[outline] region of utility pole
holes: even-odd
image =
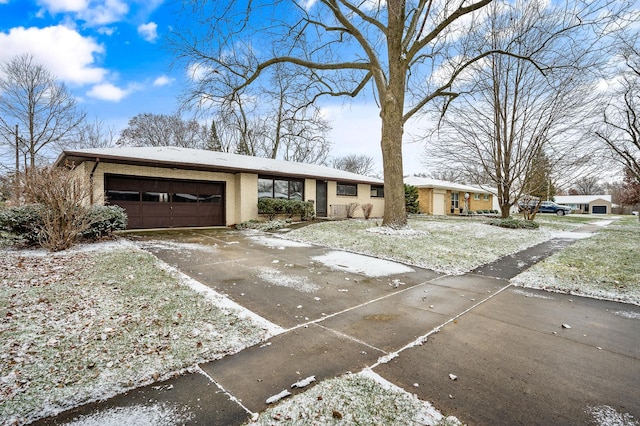
[[[17,123],[15,126],[15,173],[14,182],[15,186],[14,195],[16,205],[20,204],[19,203],[19,199],[20,181],[19,174],[20,170],[19,167],[20,163],[19,150],[19,137],[18,133],[19,127]]]

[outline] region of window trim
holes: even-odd
[[[339,196],[357,197],[358,195],[358,184],[349,183],[341,182],[337,182],[336,189],[336,195]],[[352,194],[348,193],[347,188],[354,188],[356,193]],[[342,187],[343,191],[340,191]]]
[[[258,198],[270,198],[275,199],[276,181],[287,182],[287,198],[281,198],[279,199],[299,200],[304,201],[305,179],[301,179],[281,176],[258,175]],[[271,180],[271,197],[260,196],[260,180]],[[292,183],[299,183],[301,191],[300,192],[300,198],[292,198]]]
[[[371,189],[371,198],[384,198],[384,185],[370,185]],[[381,195],[380,196],[380,191],[383,194]],[[375,190],[375,194],[374,196],[374,192]]]

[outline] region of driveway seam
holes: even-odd
[[[354,337],[339,331],[325,326],[320,324],[315,325],[319,327],[335,334],[341,337],[345,338],[354,342],[365,346],[383,353],[384,355],[389,353],[384,350],[376,347],[368,343],[358,339]]]
[[[249,409],[242,403],[240,399],[239,399],[229,392],[206,372],[200,367],[200,363],[195,366],[195,371],[204,376],[212,383],[222,392],[229,397],[229,399],[237,404],[248,414],[253,418],[257,417],[257,413],[253,412]]]

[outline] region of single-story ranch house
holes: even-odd
[[[572,211],[579,213],[602,214],[611,214],[612,204],[611,195],[568,195],[566,196],[555,196],[555,202],[564,205],[571,207]]]
[[[470,186],[434,179],[412,176],[404,177],[404,183],[418,188],[418,200],[420,212],[425,214],[436,215],[445,215],[460,214],[464,212],[466,199],[468,203],[468,211],[493,210],[493,196],[490,192],[478,187]]]
[[[258,199],[264,197],[314,201],[316,216],[321,217],[344,216],[348,203],[373,204],[372,217],[382,217],[384,210],[384,188],[381,180],[322,166],[218,152],[175,147],[125,147],[116,148],[64,150],[58,158],[55,165],[74,164],[80,177],[86,180],[91,188],[91,202],[118,205],[125,209],[129,218],[128,229],[138,229],[207,226],[229,226],[258,218]],[[357,209],[353,217],[363,216],[361,209]]]

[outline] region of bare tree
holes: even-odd
[[[76,139],[65,143],[61,148],[66,149],[103,148],[116,146],[116,132],[112,126],[106,125],[103,121],[96,118],[93,122],[86,121],[81,125],[79,127]]]
[[[524,195],[547,198],[548,188],[556,186],[588,165],[592,152],[580,149],[583,138],[582,123],[593,115],[596,104],[595,86],[599,76],[597,72],[606,60],[603,28],[614,21],[613,15],[603,18],[602,4],[581,5],[575,2],[576,9],[568,10],[569,3],[555,7],[541,2],[518,1],[513,3],[495,3],[486,10],[487,14],[482,23],[486,28],[478,34],[485,34],[477,43],[488,43],[492,51],[509,51],[511,55],[493,55],[471,65],[463,76],[470,91],[461,93],[455,104],[444,103],[439,112],[442,116],[441,127],[427,148],[427,155],[449,164],[475,183],[494,186],[503,217],[508,217],[512,206]],[[546,177],[541,180],[539,162],[542,157],[546,163]]]
[[[374,166],[374,160],[372,156],[354,154],[351,154],[341,157],[332,158],[331,165],[333,168],[363,175],[369,175],[373,172]]]
[[[603,186],[599,182],[599,178],[596,176],[585,176],[575,181],[572,187],[570,192],[572,192],[576,195],[589,195],[600,194],[604,192]]]
[[[116,144],[128,146],[173,146],[189,148],[204,148],[207,144],[207,132],[206,127],[199,124],[197,120],[184,120],[178,115],[170,115],[143,113],[137,115],[129,120],[127,128],[122,131]]]
[[[7,63],[0,65],[0,134],[4,143],[14,147],[18,144],[18,149],[28,160],[30,167],[35,167],[38,158],[44,155],[46,148],[56,145],[63,145],[73,139],[85,116],[77,107],[75,97],[47,69],[35,62],[32,56],[28,54],[16,57]],[[18,131],[16,135],[16,124]]]
[[[480,26],[478,12],[493,0],[467,0],[445,1],[412,0],[400,1],[318,0],[303,2],[276,1],[268,4],[256,4],[237,1],[217,2],[198,1],[189,3],[188,24],[175,35],[174,46],[178,54],[190,65],[205,64],[208,71],[190,91],[198,96],[224,97],[229,86],[220,86],[220,80],[232,76],[240,81],[232,87],[232,92],[241,91],[266,76],[278,63],[293,69],[310,100],[314,102],[321,97],[349,96],[354,97],[365,94],[365,88],[371,88],[380,108],[382,157],[384,166],[385,198],[384,226],[400,227],[406,225],[402,155],[402,141],[405,123],[438,98],[453,99],[459,94],[456,82],[466,67],[494,54],[510,52],[484,44],[471,45],[472,35]],[[584,12],[602,6],[603,2],[575,0],[576,8],[566,5],[567,26],[579,26],[591,17]],[[564,28],[555,28],[541,43],[560,35]],[[507,45],[507,50],[516,47],[518,41],[509,33],[504,33],[513,43]],[[529,57],[539,46],[531,46],[525,53]]]
[[[614,161],[622,165],[626,173],[631,173],[640,183],[640,51],[636,45],[628,43],[623,53],[625,67],[620,78],[620,88],[614,92],[611,100],[603,112],[602,122],[594,133],[605,144]]]

